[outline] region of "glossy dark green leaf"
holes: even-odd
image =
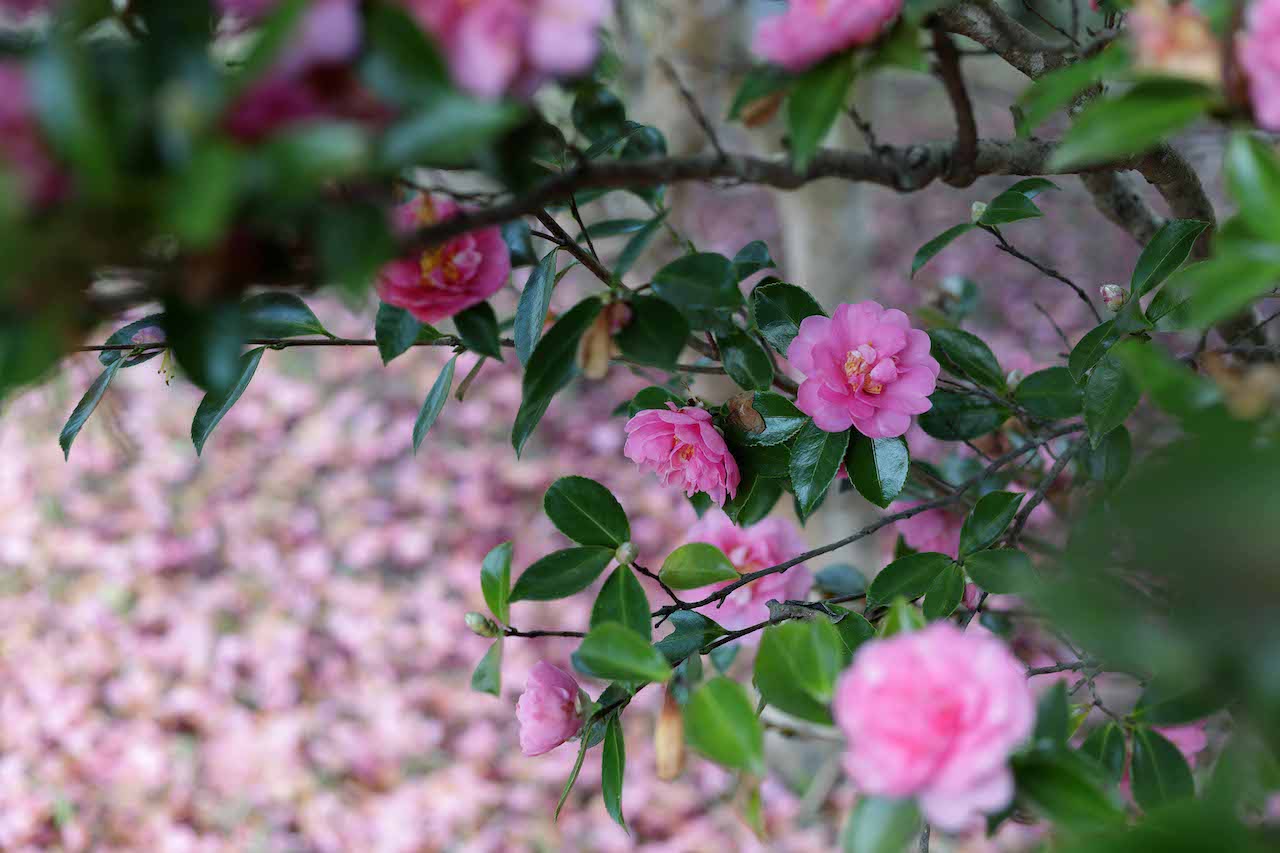
[[[98,405],[123,361],[118,359],[107,366],[94,381],[73,410],[63,428],[59,437],[59,443],[64,452],[64,459],[68,459],[72,444],[85,423]]]
[[[507,245],[513,268],[536,265],[538,261],[533,244],[530,227],[524,219],[519,219],[502,224],[501,230],[504,241]]]
[[[1134,716],[1145,723],[1162,726],[1175,726],[1200,721],[1223,708],[1228,701],[1222,690],[1212,683],[1190,684],[1158,676],[1150,682],[1135,707]]]
[[[581,545],[591,545],[615,548],[630,539],[630,528],[625,511],[610,491],[598,482],[585,477],[571,476],[558,479],[545,493],[543,504],[547,515],[564,535]]]
[[[831,596],[844,596],[864,594],[867,590],[868,582],[864,574],[854,566],[842,563],[827,566],[817,572],[814,578],[815,586],[824,593]]]
[[[682,407],[687,401],[664,388],[657,386],[650,386],[639,391],[628,404],[627,411],[629,416],[633,416],[639,412],[648,409],[666,409],[669,402]]]
[[[932,329],[929,334],[932,345],[931,352],[944,369],[958,377],[1001,392],[1005,386],[1004,374],[995,356],[985,342],[976,336],[958,329]]]
[[[679,310],[666,300],[654,296],[634,295],[627,303],[631,310],[631,318],[615,336],[620,351],[624,357],[640,363],[669,369],[675,365],[686,344],[690,332],[689,325]]]
[[[684,707],[685,738],[693,748],[713,761],[728,768],[762,775],[764,771],[763,730],[751,700],[743,686],[725,677],[716,677],[698,688]]]
[[[832,614],[833,623],[842,641],[843,666],[847,666],[852,660],[857,650],[861,645],[874,637],[877,631],[864,616],[839,605],[827,604],[826,609]]]
[[[123,345],[132,343],[135,336],[144,329],[154,329],[159,336],[163,327],[162,314],[152,314],[127,324],[118,329],[107,338],[103,345],[114,346]],[[126,368],[140,364],[162,354],[164,350],[160,348],[154,348],[143,352],[136,356],[132,356],[129,351],[113,350],[104,350],[98,354],[98,360],[105,367],[117,361],[124,361],[122,367]]]
[[[695,542],[683,545],[672,551],[665,560],[659,574],[661,580],[673,589],[680,590],[697,589],[711,584],[734,580],[739,577],[739,573],[727,556],[717,547],[708,543]]]
[[[1013,765],[1018,798],[1054,822],[1095,831],[1099,826],[1118,821],[1122,818],[1123,812],[1114,800],[1103,791],[1102,782],[1082,759],[1069,753],[1050,754],[1037,752],[1014,760]]]
[[[1115,487],[1123,479],[1129,468],[1132,456],[1132,442],[1129,432],[1123,425],[1108,433],[1096,447],[1087,447],[1083,449],[1084,458],[1083,465],[1090,478],[1104,483],[1109,487]]]
[[[527,364],[541,336],[546,319],[556,278],[557,249],[553,249],[534,267],[521,293],[516,313],[513,333],[517,357],[522,365]]]
[[[962,557],[984,549],[992,543],[1003,533],[1015,516],[1025,495],[1017,493],[997,491],[983,495],[964,522],[961,533],[960,552]]]
[[[835,122],[841,116],[855,73],[855,67],[850,56],[842,54],[834,56],[802,74],[790,92],[787,107],[787,122],[793,162],[797,170],[805,170]]]
[[[716,335],[716,342],[720,349],[722,365],[730,378],[745,390],[765,391],[771,387],[774,376],[774,368],[772,359],[756,340],[735,327],[728,332]]]
[[[712,620],[693,611],[676,611],[669,620],[673,631],[655,645],[672,665],[692,655],[704,646],[725,634],[725,630]]]
[[[1142,82],[1120,96],[1096,101],[1079,115],[1050,159],[1049,166],[1053,171],[1074,169],[1145,151],[1189,124],[1204,113],[1214,97],[1207,88],[1194,82],[1172,78],[1158,78]]]
[[[930,398],[932,409],[918,417],[919,426],[930,436],[945,441],[953,441],[977,438],[998,429],[1012,414],[1009,409],[980,395],[938,389]]]
[[[1186,326],[1196,328],[1206,328],[1235,314],[1265,295],[1273,291],[1280,280],[1280,258],[1271,243],[1241,246],[1233,246],[1223,254],[1208,261],[1191,267],[1179,275],[1177,282],[1187,295],[1183,309]]]
[[[575,127],[592,142],[616,136],[626,121],[626,109],[617,96],[601,85],[587,85],[580,90],[571,108],[571,116]]]
[[[1112,430],[1121,425],[1136,408],[1141,398],[1141,392],[1122,363],[1113,356],[1109,355],[1100,361],[1091,373],[1085,388],[1084,415],[1092,446],[1097,447],[1103,438]]]
[[[1102,770],[1107,781],[1111,784],[1119,784],[1125,768],[1126,753],[1125,732],[1119,725],[1113,722],[1107,722],[1092,731],[1080,747],[1080,751],[1094,760]]]
[[[1051,367],[1029,375],[1018,384],[1014,396],[1015,401],[1033,415],[1048,420],[1061,420],[1081,414],[1083,404],[1083,389],[1077,384],[1067,367]]]
[[[1228,188],[1239,206],[1240,214],[1255,234],[1274,242],[1280,238],[1280,163],[1272,146],[1244,131],[1237,131],[1231,138],[1226,150],[1225,169]]]
[[[1169,354],[1164,348],[1135,338],[1120,342],[1110,354],[1122,364],[1139,389],[1150,397],[1154,403],[1169,413],[1181,418],[1190,417],[1222,402],[1222,391],[1214,382],[1196,372],[1187,364]]]
[[[988,549],[970,555],[964,559],[964,568],[978,586],[987,592],[995,594],[1012,594],[1023,591],[1029,583],[1034,581],[1033,567],[1025,553],[1015,549]]]
[[[997,226],[1040,217],[1044,214],[1024,192],[1006,191],[992,199],[980,219],[980,224],[986,226]]]
[[[370,288],[382,266],[395,258],[399,250],[385,211],[370,201],[352,202],[320,211],[315,233],[316,248],[324,279],[338,285],[345,295],[362,302],[366,299]]]
[[[912,605],[904,596],[897,596],[890,602],[888,610],[880,619],[877,631],[878,636],[882,638],[922,629],[927,625],[927,621],[921,609]]]
[[[756,476],[744,477],[736,495],[725,504],[723,509],[736,526],[747,527],[759,522],[768,516],[784,492],[783,484],[780,480]]]
[[[498,321],[492,306],[487,302],[482,302],[455,315],[453,319],[461,339],[468,350],[502,361],[502,347],[500,341]]]
[[[505,624],[509,622],[510,581],[513,544],[509,540],[496,546],[484,557],[481,567],[481,583],[482,593],[491,613],[501,622]]]
[[[1017,126],[1018,136],[1028,136],[1040,125],[1058,111],[1068,108],[1080,93],[1094,84],[1104,76],[1124,68],[1128,61],[1127,52],[1122,45],[1114,44],[1094,56],[1077,61],[1040,77],[1026,89],[1019,98],[1020,116]]]
[[[552,819],[556,821],[579,775],[584,762],[586,753],[590,745],[590,737],[584,736],[579,739],[578,755],[558,801]]]
[[[1070,710],[1065,683],[1057,680],[1052,687],[1042,693],[1038,699],[1036,721],[1032,739],[1035,749],[1042,752],[1052,752],[1065,750],[1068,746]]]
[[[365,26],[368,45],[360,68],[361,78],[372,91],[388,102],[410,107],[422,91],[445,87],[449,82],[447,67],[437,50],[405,8],[392,4],[378,4],[369,10]]]
[[[375,338],[381,359],[385,365],[405,352],[420,340],[440,337],[439,332],[427,325],[421,323],[404,309],[380,302],[375,321]]]
[[[293,294],[281,292],[264,292],[248,298],[240,304],[245,316],[244,325],[246,338],[285,338],[308,335],[320,335],[333,338],[302,299]]]
[[[784,443],[793,436],[809,421],[809,417],[800,411],[790,399],[773,392],[761,392],[753,395],[751,407],[754,413],[763,420],[764,428],[759,432],[751,432],[743,429],[742,441],[748,445],[771,446]]]
[[[593,223],[577,236],[577,241],[582,241],[586,236],[594,240],[633,234],[642,229],[646,224],[648,220],[632,218],[620,218],[597,221]]]
[[[965,587],[964,573],[959,566],[953,564],[944,569],[934,580],[926,591],[922,608],[926,618],[932,621],[944,619],[951,615],[962,601]]]
[[[1073,378],[1078,382],[1083,382],[1085,375],[1123,335],[1115,327],[1114,321],[1107,321],[1085,334],[1071,351],[1068,361],[1068,368]]]
[[[727,117],[731,121],[741,118],[743,111],[755,103],[786,90],[795,82],[796,76],[777,66],[771,65],[755,66],[747,71],[730,106]]]
[[[872,581],[868,591],[867,600],[869,605],[885,606],[899,596],[908,601],[924,595],[936,578],[954,562],[950,556],[934,552],[922,552],[897,559],[879,572]]]
[[[101,78],[93,72],[84,42],[76,40],[68,29],[54,28],[24,65],[24,76],[34,110],[41,124],[45,137],[59,155],[75,167],[77,178],[83,188],[101,197],[115,192],[119,175],[115,158],[115,146],[105,118]]]
[[[791,482],[801,517],[807,517],[818,505],[833,481],[843,460],[849,439],[849,432],[829,433],[810,423],[800,429],[791,452],[790,465]]]
[[[741,281],[759,272],[777,267],[765,241],[756,240],[746,245],[735,255],[733,262],[737,279]]]
[[[841,853],[902,853],[910,847],[920,833],[921,817],[915,801],[911,799],[891,799],[880,797],[861,797],[852,811],[841,834]]]
[[[602,310],[602,304],[597,298],[590,297],[580,302],[561,317],[539,342],[527,364],[522,383],[522,400],[513,425],[512,442],[518,456],[549,405],[553,396],[569,383],[578,372],[575,356],[580,339]]]
[[[798,333],[800,324],[806,317],[818,315],[825,316],[821,307],[808,292],[797,286],[780,282],[758,285],[752,292],[750,301],[752,317],[760,333],[775,350],[785,356],[791,342]]]
[[[651,638],[651,625],[648,599],[643,587],[629,566],[618,566],[602,586],[593,606],[590,624],[593,628],[606,622],[617,622],[631,629],[646,639]]]
[[[652,282],[654,293],[682,311],[694,327],[705,327],[707,323],[706,313],[735,309],[742,304],[742,295],[739,289],[732,262],[724,256],[713,253],[697,253],[683,256],[665,266],[654,274]]]
[[[524,109],[507,102],[478,100],[444,89],[425,94],[417,109],[389,127],[382,136],[379,157],[383,166],[392,169],[414,166],[446,167],[465,165],[507,131],[518,125],[525,114]]]
[[[239,361],[239,373],[235,381],[225,392],[219,393],[211,392],[205,395],[198,407],[194,417],[191,429],[191,435],[197,454],[200,455],[212,431],[238,400],[248,386],[261,360],[264,350],[262,346],[244,354]]]
[[[241,187],[239,178],[244,173],[245,159],[239,151],[223,142],[217,141],[201,145],[188,164],[172,182],[167,195],[165,217],[175,235],[188,249],[206,249],[222,238],[235,212]]]
[[[510,602],[526,600],[554,600],[567,597],[583,590],[596,580],[613,558],[613,549],[600,547],[577,547],[554,552],[533,563],[517,579],[510,596]]]
[[[668,214],[665,210],[648,221],[646,225],[632,236],[619,254],[613,269],[614,275],[620,279],[632,268],[654,236],[660,229]]]
[[[224,392],[233,386],[240,374],[240,359],[244,337],[243,318],[238,304],[234,302],[221,302],[210,305],[196,306],[173,299],[166,303],[166,309],[163,315],[164,338],[171,343],[172,352],[181,367],[194,384],[209,392]]]
[[[789,714],[820,724],[831,724],[829,705],[836,678],[845,661],[842,652],[843,640],[829,620],[818,617],[811,620],[791,621],[766,628],[761,639],[754,666],[753,680],[764,701]]]
[[[884,508],[895,500],[904,487],[910,467],[910,458],[906,442],[901,438],[870,439],[858,433],[853,433],[846,458],[846,469],[854,485],[862,496],[875,505]]]
[[[501,694],[502,637],[494,641],[473,672],[471,680],[471,689],[477,691],[497,696]]]
[[[1139,726],[1133,730],[1133,750],[1131,772],[1132,791],[1135,801],[1147,812],[1178,800],[1189,799],[1195,796],[1195,784],[1187,761],[1177,746],[1153,729],[1145,726]]]
[[[625,739],[618,714],[613,714],[608,719],[602,750],[601,782],[602,794],[608,813],[619,826],[626,828],[621,802],[625,769]]]
[[[606,622],[591,628],[574,655],[575,664],[580,663],[589,674],[599,678],[625,681],[664,682],[671,676],[671,669],[664,656],[641,634],[617,622]]]
[[[447,402],[452,386],[457,356],[453,356],[446,364],[437,377],[425,398],[413,428],[412,444],[415,454],[420,447],[427,434],[434,424]]]
[[[1197,239],[1208,227],[1208,223],[1196,220],[1175,220],[1167,220],[1144,249],[1135,266],[1130,289],[1130,300],[1135,300],[1156,288],[1181,266],[1189,256]]]
[[[1030,199],[1034,199],[1039,195],[1047,191],[1060,190],[1059,186],[1049,179],[1041,177],[1033,177],[1020,180],[1005,191],[1019,193]]]
[[[911,278],[931,260],[957,238],[975,229],[976,225],[972,223],[962,223],[951,228],[926,243],[918,250],[913,258],[911,272]]]

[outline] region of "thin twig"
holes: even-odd
[[[373,339],[323,338],[299,338],[295,339],[273,338],[246,339],[245,344],[251,346],[263,346],[273,349],[283,349],[303,347],[375,347],[379,344]],[[143,352],[169,349],[172,345],[167,342],[154,342],[152,343],[140,343],[87,345],[74,348],[72,352],[129,352],[134,351]],[[452,335],[447,335],[428,341],[416,341],[409,345],[415,347],[459,347],[464,345],[459,337]],[[510,339],[501,339],[500,344],[505,347],[515,347],[515,342]]]
[[[1096,320],[1101,323],[1103,319],[1099,311],[1082,288],[1057,270],[1047,266],[1020,251],[1007,241],[997,228],[985,226],[983,228],[994,235],[997,240],[999,249],[1016,258],[1030,265],[1045,275],[1068,285],[1088,307]]]
[[[593,254],[586,251],[572,238],[546,210],[539,210],[534,214],[547,230],[552,241],[566,250],[595,276],[608,286],[612,287],[615,281],[614,277]],[[546,239],[546,235],[539,235]]]
[[[676,88],[713,148],[719,159],[725,160],[729,157],[721,144],[714,128],[705,112],[697,101],[691,90],[687,87],[670,61],[664,57],[660,57],[657,62],[660,68]]]
[[[527,638],[562,637],[581,638],[586,636],[584,632],[574,631],[540,630],[523,631],[509,626],[504,629],[504,636]]]
[[[1006,540],[1008,547],[1015,547],[1031,514],[1045,498],[1048,491],[1061,475],[1068,463],[1084,447],[1085,439],[1081,439],[1072,443],[1061,455],[1047,474],[1042,478],[1033,494],[1021,507],[1015,517]]]

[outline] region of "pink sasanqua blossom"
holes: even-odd
[[[1256,120],[1259,126],[1269,131],[1280,132],[1280,0],[1254,0],[1247,9],[1245,30],[1238,40],[1237,51],[1239,63],[1248,81],[1250,95]]]
[[[902,12],[903,0],[791,0],[786,12],[766,19],[758,26],[752,47],[756,53],[769,61],[795,72],[803,71],[829,56],[859,45],[867,44],[878,38]]]
[[[667,409],[652,409],[641,411],[624,426],[628,436],[624,446],[624,455],[637,464],[655,471],[664,485],[677,484],[689,496],[704,491],[718,506],[723,506],[726,500],[735,496],[740,480],[739,469],[720,432],[713,424],[710,412],[697,407],[678,407],[673,403],[667,403]]]
[[[541,755],[559,746],[577,734],[583,723],[583,715],[579,700],[579,686],[573,677],[545,661],[540,661],[533,667],[526,684],[526,689],[517,702],[516,715],[519,725],[519,739],[522,752],[529,756]]]

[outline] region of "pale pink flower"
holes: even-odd
[[[886,309],[872,300],[838,306],[832,318],[819,315],[804,318],[787,354],[790,364],[805,376],[799,390],[797,405],[822,430],[839,433],[852,427],[869,438],[901,437],[911,426],[913,416],[929,410],[940,366],[930,354],[930,339],[925,332],[911,328],[906,314],[896,309]]]
[[[1248,7],[1244,32],[1239,38],[1237,49],[1238,61],[1247,79],[1255,117],[1259,126],[1269,131],[1280,132],[1280,0],[1256,0]]]
[[[447,58],[456,83],[475,95],[493,99],[506,94],[527,96],[548,79],[587,72],[599,51],[598,30],[608,13],[608,0],[407,0],[409,5],[425,28],[434,35]]]
[[[948,622],[936,622],[924,629],[868,643],[859,649],[851,666],[838,681],[833,707],[835,719],[848,741],[844,767],[864,795],[917,799],[927,822],[946,832],[959,832],[974,826],[982,815],[1000,811],[1013,799],[1014,781],[1007,763],[1010,753],[1032,733],[1036,705],[1021,663],[1000,640],[985,631],[965,633]]]
[[[739,469],[722,436],[712,422],[712,415],[704,409],[693,406],[680,408],[669,402],[666,409],[651,409],[642,411],[630,419],[624,428],[628,436],[623,451],[625,456],[639,465],[654,469],[664,486],[675,482],[689,496],[705,491],[718,506],[723,506],[727,497],[735,497],[740,480]]]
[[[54,0],[0,0],[0,12],[12,14],[22,17],[50,9],[54,4]]]
[[[498,228],[490,227],[460,235],[415,257],[392,261],[383,267],[376,281],[377,292],[384,302],[403,308],[424,323],[435,323],[482,302],[503,287],[511,271],[509,251]],[[395,227],[401,234],[410,234],[417,228],[453,218],[460,212],[459,206],[448,198],[419,195],[395,210]]]
[[[767,518],[748,527],[737,527],[722,511],[710,510],[689,531],[686,541],[710,543],[723,551],[740,574],[755,572],[794,558],[807,550],[807,544],[795,523],[779,517]],[[708,605],[699,611],[730,630],[739,630],[771,618],[766,602],[772,600],[784,601],[805,598],[813,579],[805,565],[801,564],[780,573],[767,576],[734,591],[719,605]],[[697,600],[707,597],[730,582],[687,591],[687,600]]]
[[[752,50],[769,61],[796,72],[809,68],[828,56],[876,40],[899,15],[903,6],[903,0],[791,0],[786,12],[766,19],[757,27]]]
[[[526,689],[517,702],[516,716],[519,723],[519,738],[522,751],[526,756],[536,756],[551,751],[577,734],[583,723],[583,715],[579,705],[579,686],[573,677],[545,661],[539,661],[533,668],[527,681]]]
[[[918,552],[937,552],[958,558],[960,535],[963,524],[963,517],[943,509],[933,509],[894,523],[894,527],[909,547]],[[890,515],[916,507],[921,502],[896,501],[887,508]]]
[[[1136,66],[1141,70],[1198,80],[1212,86],[1220,85],[1222,78],[1221,48],[1204,15],[1189,1],[1172,7],[1167,0],[1137,0],[1128,18],[1136,49]]]
[[[1196,766],[1197,756],[1208,746],[1208,737],[1205,730],[1206,722],[1202,720],[1197,722],[1175,726],[1153,728],[1177,747],[1192,767]]]
[[[57,201],[66,191],[68,184],[67,177],[54,160],[42,134],[31,99],[27,76],[18,62],[0,61],[0,172],[9,172],[15,177],[22,197],[31,202],[44,205]]]

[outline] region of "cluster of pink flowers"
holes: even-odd
[[[805,318],[787,353],[791,365],[804,375],[796,402],[801,411],[811,416],[818,427],[829,432],[841,432],[852,427],[869,438],[901,437],[911,425],[911,417],[929,410],[940,366],[930,354],[930,339],[925,332],[911,328],[907,315],[898,309],[886,309],[872,300],[858,303],[839,305],[831,318],[818,315]]]
[[[674,482],[690,496],[704,491],[719,507],[735,495],[740,481],[739,469],[720,432],[713,424],[710,412],[697,407],[678,407],[673,403],[667,403],[667,409],[644,410],[631,418],[624,428],[627,434],[624,452],[627,458],[656,472],[664,486]]]
[[[1249,90],[1257,123],[1266,130],[1280,132],[1280,0],[1253,0],[1246,12],[1246,27],[1238,42],[1238,57],[1241,68],[1248,80]]]
[[[773,566],[798,556],[807,550],[807,543],[795,523],[785,518],[770,517],[748,527],[737,527],[722,511],[710,510],[689,531],[686,541],[710,543],[723,551],[741,575]],[[774,599],[782,601],[806,598],[813,579],[803,563],[784,572],[771,575],[735,590],[718,605],[708,605],[701,612],[730,630],[739,630],[771,618],[766,602]],[[686,598],[693,600],[703,599],[727,584],[718,584],[687,592]]]
[[[422,322],[434,323],[480,303],[494,294],[507,283],[511,270],[509,250],[498,228],[489,227],[455,237],[438,247],[424,251],[420,256],[393,261],[384,266],[376,281],[377,292],[383,301],[405,309]],[[448,198],[419,194],[397,208],[394,214],[394,226],[402,234],[411,234],[415,229],[452,218],[460,212],[458,205]]]
[[[851,667],[840,678],[833,704],[835,720],[848,739],[845,768],[861,791],[872,796],[917,798],[926,821],[944,832],[958,832],[973,828],[982,816],[1003,810],[1013,800],[1014,780],[1008,765],[1009,754],[1032,734],[1036,704],[1023,667],[1002,641],[983,631],[962,632],[950,623],[939,622],[919,631],[901,634],[860,647]]]
[[[32,203],[40,205],[55,202],[67,190],[68,180],[53,158],[39,126],[31,99],[26,73],[19,63],[12,61],[0,61],[0,172],[8,172],[16,180],[22,197]]]
[[[435,36],[446,56],[457,84],[480,97],[495,98],[508,94],[526,98],[545,81],[588,72],[599,51],[599,29],[609,11],[608,0],[405,0],[426,29]]]
[[[876,40],[902,12],[903,0],[790,0],[787,12],[762,21],[756,32],[753,47],[756,53],[768,60],[794,72],[804,71],[829,56]]]

